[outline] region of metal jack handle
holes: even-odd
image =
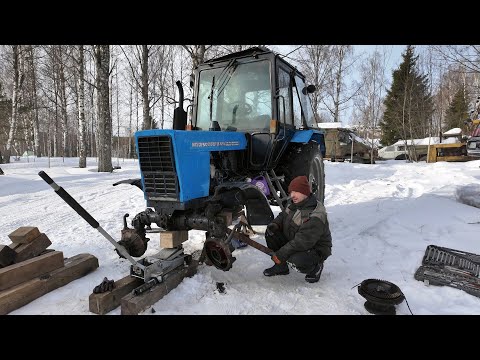
[[[231,230],[227,228],[228,237],[226,241],[227,243],[232,237],[236,237],[243,242],[270,256],[273,254],[273,250],[272,250],[257,242],[253,240],[248,236],[238,231],[241,226],[243,224],[239,222],[235,227]]]
[[[128,253],[124,247],[116,242],[99,224],[76,200],[61,187],[56,184],[44,171],[40,171],[38,174],[46,183],[50,185],[61,198],[74,210],[86,221],[94,228],[100,232],[123,256],[135,266],[136,266],[144,270],[145,266],[141,264],[136,262]]]

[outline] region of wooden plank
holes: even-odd
[[[13,250],[8,246],[4,245],[0,245],[0,268],[5,267],[11,265],[14,261],[16,254],[14,250]]]
[[[4,315],[25,305],[45,294],[69,283],[72,281],[84,276],[98,268],[98,259],[94,256],[90,254],[79,254],[65,260],[65,266],[44,275],[20,284],[0,292],[0,315]]]
[[[163,248],[174,248],[176,247],[185,241],[188,240],[188,231],[184,230],[180,230],[182,231],[164,231],[160,232],[160,247]]]
[[[17,263],[21,262],[39,255],[45,251],[47,247],[52,244],[49,238],[43,232],[38,237],[34,239],[29,243],[20,243],[18,244],[14,243],[10,244],[15,246],[11,246],[14,250],[16,255],[15,256],[14,262]]]
[[[36,227],[32,227],[29,226],[25,227],[21,227],[17,229],[8,235],[12,242],[17,243],[28,243],[35,239],[36,237],[40,236],[40,232],[38,228]]]
[[[181,267],[175,270],[161,283],[155,286],[146,292],[139,295],[135,295],[131,293],[125,296],[121,300],[121,315],[137,315],[158,301],[180,284],[185,277],[191,277],[196,273],[198,266],[198,261],[192,260],[191,264],[187,267]]]
[[[0,269],[0,290],[4,290],[6,289],[47,273],[64,266],[64,260],[63,253],[59,251],[55,251],[32,258],[17,264],[13,264],[4,268]]]
[[[144,283],[142,279],[127,275],[127,276],[117,281],[115,281],[113,290],[108,292],[96,294],[94,293],[90,294],[89,299],[89,311],[96,314],[102,315],[107,313],[113,310],[119,306],[123,297],[132,291],[136,288]]]

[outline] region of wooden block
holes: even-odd
[[[198,261],[192,260],[191,264],[187,267],[181,267],[171,272],[169,276],[165,278],[163,282],[155,286],[149,290],[139,295],[135,295],[131,293],[125,296],[121,300],[121,315],[137,315],[151,306],[162,298],[172,290],[179,285],[184,278],[193,276],[196,272],[198,267]]]
[[[224,220],[226,226],[228,226],[232,225],[232,212],[222,211],[216,216],[222,217]]]
[[[108,292],[95,294],[95,293],[90,294],[89,299],[89,311],[96,314],[102,315],[107,313],[113,310],[119,306],[123,297],[131,292],[136,288],[144,283],[142,279],[138,278],[129,275],[117,281],[115,281],[113,290]]]
[[[36,237],[40,236],[40,232],[38,228],[36,227],[21,227],[19,228],[8,235],[12,242],[17,243],[28,243],[35,239]]]
[[[180,231],[166,231],[160,232],[160,247],[163,248],[172,248],[176,247],[185,241],[188,240],[188,231],[184,230]]]
[[[11,265],[14,261],[16,254],[14,250],[13,250],[8,246],[4,245],[0,245],[0,268],[5,267]]]
[[[13,264],[4,268],[0,269],[0,290],[4,290],[47,273],[64,266],[64,260],[63,253],[59,251],[52,252],[29,259],[17,264]]]
[[[47,236],[43,232],[38,237],[34,239],[29,243],[18,243],[20,244],[13,243],[10,245],[14,245],[13,248],[16,255],[14,260],[15,264],[21,262],[39,255],[45,251],[47,247],[51,245],[51,242]]]
[[[25,305],[45,294],[69,283],[72,281],[84,276],[99,267],[98,260],[95,256],[88,254],[79,254],[70,258],[65,261],[65,266],[44,275],[20,284],[0,292],[0,315],[4,315]]]

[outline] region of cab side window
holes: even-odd
[[[278,73],[279,91],[278,95],[281,95],[278,100],[279,112],[279,117],[278,122],[283,123],[284,118],[287,125],[291,125],[292,123],[291,101],[290,92],[290,76],[287,71],[281,68],[280,67]]]

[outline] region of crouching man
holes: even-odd
[[[310,283],[318,282],[323,269],[324,262],[331,254],[332,240],[325,207],[312,193],[306,176],[299,176],[292,180],[288,188],[292,203],[273,220],[267,227],[265,238],[269,249],[273,250],[272,259],[275,264],[263,272],[265,276],[285,275],[289,274],[289,265],[296,270],[305,274],[305,280]]]

